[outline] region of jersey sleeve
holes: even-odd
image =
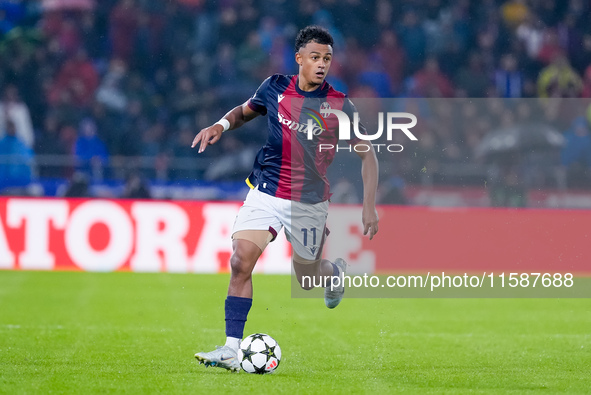
[[[346,97],[343,104],[343,112],[345,112],[351,121],[351,139],[348,140],[348,143],[353,146],[364,140],[358,138],[353,129],[354,113],[358,112],[355,106],[348,97]],[[359,121],[359,132],[364,135],[367,135],[367,131],[360,119]]]
[[[269,77],[263,81],[252,97],[248,100],[247,104],[252,110],[257,112],[262,115],[266,115],[267,111],[267,107],[266,100],[268,96],[269,86],[270,85],[271,77]]]

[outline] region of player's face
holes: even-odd
[[[330,68],[332,57],[332,45],[320,44],[314,42],[310,42],[303,46],[296,55],[296,60],[300,67],[300,76],[304,79],[306,84],[310,86],[316,86],[322,84]]]

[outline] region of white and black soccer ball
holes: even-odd
[[[264,374],[274,372],[279,365],[281,358],[281,350],[276,340],[266,334],[256,333],[247,337],[241,342],[238,356],[242,370],[248,373]]]

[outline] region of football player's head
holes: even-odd
[[[319,26],[308,26],[299,31],[295,43],[295,51],[296,49],[295,59],[299,66],[299,75],[304,78],[307,83],[313,85],[320,85],[324,80],[329,70],[331,64],[333,53],[333,38],[326,29]]]

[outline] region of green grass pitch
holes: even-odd
[[[278,339],[284,358],[275,374],[261,376],[230,372],[197,364],[193,356],[196,351],[207,351],[224,342],[224,319],[223,306],[229,275],[40,272],[0,271],[0,393],[337,393],[529,393],[591,393],[591,304],[589,299],[345,299],[336,310],[328,310],[321,299],[291,299],[289,276],[258,275],[254,277],[255,296],[245,333],[264,332]]]

